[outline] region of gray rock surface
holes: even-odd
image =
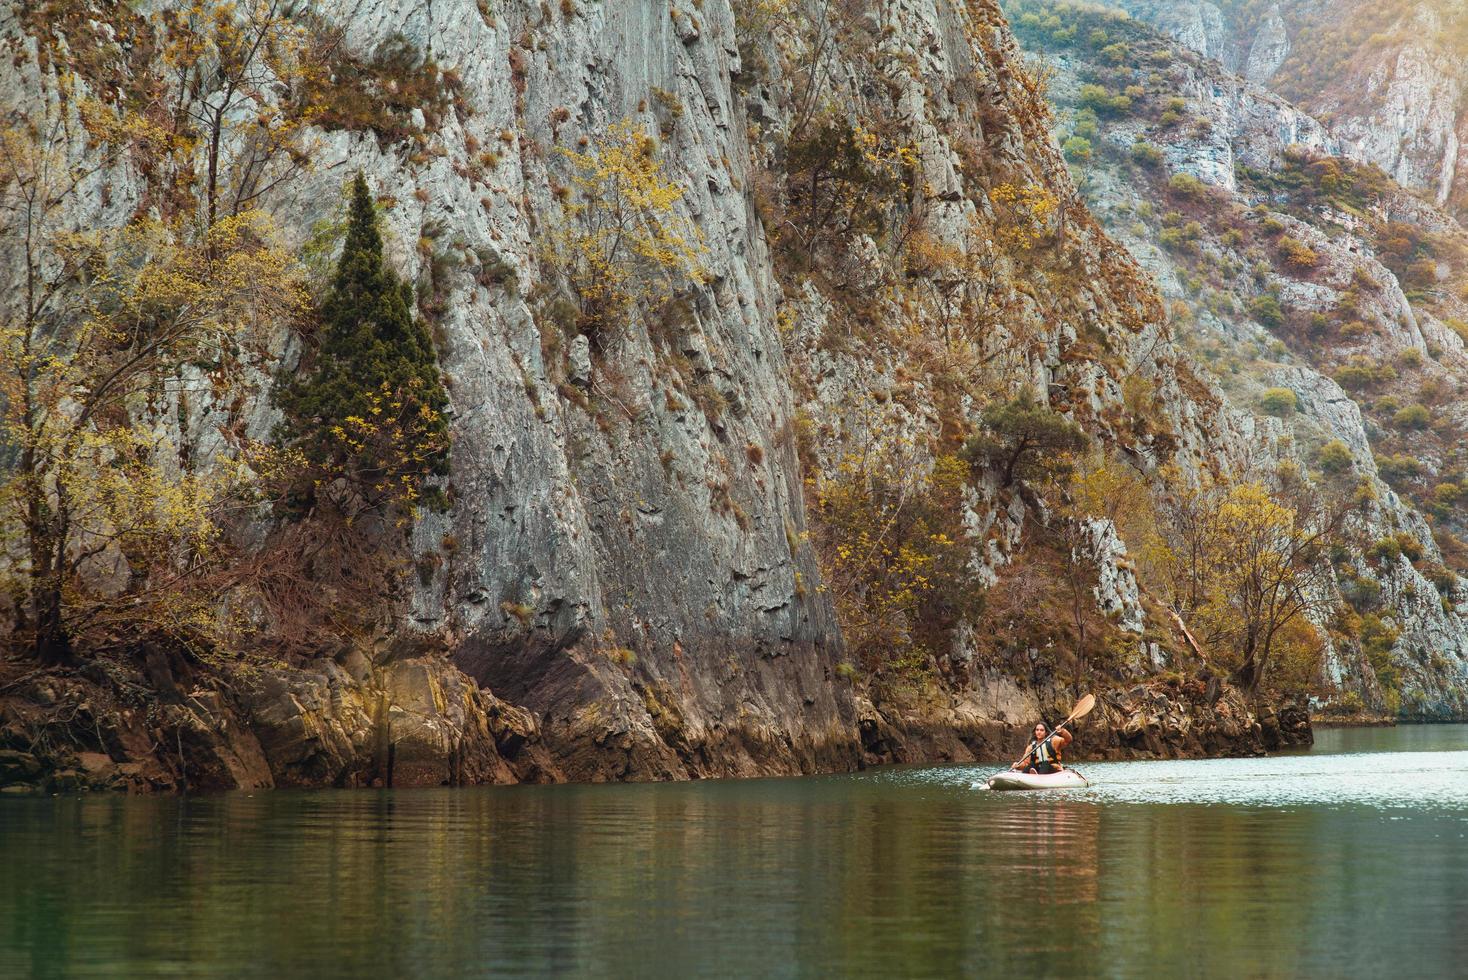
[[[1468,134],[1468,53],[1454,46],[1466,21],[1461,5],[1429,1],[1379,8],[1369,0],[1292,0],[1240,10],[1234,4],[1226,13],[1213,3],[1118,0],[1113,4],[1161,28],[1184,45],[1259,84],[1284,89],[1306,109],[1325,120],[1350,157],[1378,165],[1405,186],[1418,190],[1459,215],[1468,197],[1468,168],[1460,151]],[[1341,63],[1320,65],[1317,37],[1359,20],[1374,28],[1357,46],[1340,51]],[[1286,77],[1294,54],[1328,76],[1307,75],[1304,81]]]
[[[432,323],[453,406],[453,510],[424,518],[413,532],[418,574],[397,631],[418,651],[372,663],[349,657],[220,677],[215,704],[175,711],[166,732],[198,731],[214,785],[670,778],[806,772],[988,752],[1017,725],[1064,700],[1060,693],[977,663],[968,623],[940,668],[949,671],[926,705],[872,704],[841,675],[844,642],[808,538],[807,495],[850,454],[875,445],[917,446],[902,462],[918,473],[930,467],[946,421],[914,347],[940,335],[933,308],[894,299],[895,261],[873,234],[857,233],[833,266],[792,274],[775,255],[791,223],[774,213],[792,130],[825,101],[857,120],[888,119],[918,180],[887,204],[883,221],[920,214],[935,241],[960,242],[971,226],[994,228],[998,185],[1040,188],[1057,206],[1041,233],[1057,241],[1053,266],[1006,258],[992,340],[1017,350],[953,410],[972,422],[988,402],[1031,386],[1099,439],[1155,466],[1170,457],[1195,472],[1254,454],[1281,455],[1282,428],[1239,409],[1172,340],[1150,283],[1081,206],[1008,28],[991,0],[841,4],[840,42],[827,49],[825,4],[801,4],[755,31],[746,2],[480,3],[469,0],[323,0],[320,12],[346,29],[346,45],[363,55],[398,37],[459,78],[463,104],[413,146],[387,145],[368,132],[313,132],[313,167],[267,201],[295,244],[337,212],[342,177],[360,169],[381,197],[389,258],[436,305]],[[568,334],[549,299],[564,294],[563,270],[548,259],[575,153],[623,119],[657,133],[657,157],[683,194],[669,210],[702,232],[706,282],[680,282],[669,302],[634,311],[598,341]],[[1293,143],[1334,150],[1336,138],[1307,114],[1234,80],[1194,73],[1187,88],[1213,132],[1167,149],[1172,166],[1232,191],[1239,162],[1267,167]],[[1023,496],[981,474],[964,497],[976,578],[992,583],[1035,518]],[[1094,545],[1105,571],[1095,598],[1129,627],[1147,625],[1120,541],[1098,531]],[[119,224],[146,199],[146,174],[122,167],[78,206],[78,222]],[[1121,381],[1134,374],[1150,382],[1174,451],[1131,415]],[[1321,382],[1307,402],[1359,449],[1363,438]],[[163,423],[208,433],[221,408],[166,406]],[[1228,42],[1213,4],[1196,4],[1190,28],[1205,47]],[[1252,741],[1250,723],[1237,716],[1225,739],[1189,741],[1190,752]],[[154,759],[153,784],[179,778],[142,742],[113,756]],[[29,68],[0,83],[7,103],[31,98]],[[263,399],[248,412],[251,431],[268,432],[274,412]],[[1416,632],[1461,628],[1424,606]],[[1422,329],[1402,323],[1393,344],[1422,348]],[[0,25],[21,52],[35,49],[11,16]],[[29,772],[20,736],[10,769]],[[1283,48],[1258,47],[1261,67]],[[268,339],[289,360],[290,339]]]

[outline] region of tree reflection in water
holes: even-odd
[[[975,792],[974,773],[959,769],[895,769],[855,776],[690,784],[364,792],[283,792],[190,799],[0,799],[0,975],[99,973],[351,977],[466,974],[761,975],[1149,974],[1340,975],[1381,972],[1403,948],[1420,974],[1450,973],[1468,959],[1468,938],[1441,925],[1468,918],[1468,856],[1461,805],[1437,811],[1299,803],[1286,806],[1139,802],[1093,790],[1079,795]],[[1183,789],[1194,765],[1226,792],[1217,775],[1239,767],[1241,789],[1260,790],[1244,763],[1168,763]],[[1342,755],[1307,761],[1359,767],[1380,756]],[[1435,769],[1468,763],[1465,753],[1434,752]],[[1102,766],[1118,793],[1129,765]]]

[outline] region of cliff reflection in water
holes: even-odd
[[[996,794],[973,789],[980,772],[961,768],[888,770],[847,777],[705,783],[374,792],[282,792],[195,799],[86,798],[0,800],[0,974],[49,976],[80,973],[365,976],[570,973],[628,975],[952,975],[979,972],[1120,974],[1351,975],[1381,973],[1407,954],[1418,975],[1448,975],[1468,960],[1468,939],[1444,925],[1468,917],[1468,805],[1450,792],[1352,801],[1362,767],[1384,765],[1381,755],[1313,755],[1263,760],[1087,766],[1098,787],[1078,794]],[[1468,751],[1437,751],[1433,771],[1444,781],[1468,781]],[[1148,781],[1160,802],[1207,788],[1212,800],[1137,803],[1138,780]],[[1222,802],[1230,792],[1247,800],[1302,794],[1286,806]],[[1338,804],[1325,803],[1332,778],[1339,784]]]

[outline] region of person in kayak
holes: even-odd
[[[1023,759],[1011,768],[1033,774],[1051,774],[1062,770],[1061,755],[1063,749],[1074,740],[1063,724],[1052,736],[1046,722],[1040,721],[1035,726],[1032,740]]]

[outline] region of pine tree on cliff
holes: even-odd
[[[282,433],[317,469],[317,486],[346,487],[371,506],[443,505],[442,492],[423,487],[427,479],[449,473],[447,401],[432,340],[422,321],[413,317],[411,288],[384,264],[383,247],[372,198],[361,173],[353,180],[348,227],[332,286],[322,305],[314,367],[284,384],[279,401],[287,416]]]

